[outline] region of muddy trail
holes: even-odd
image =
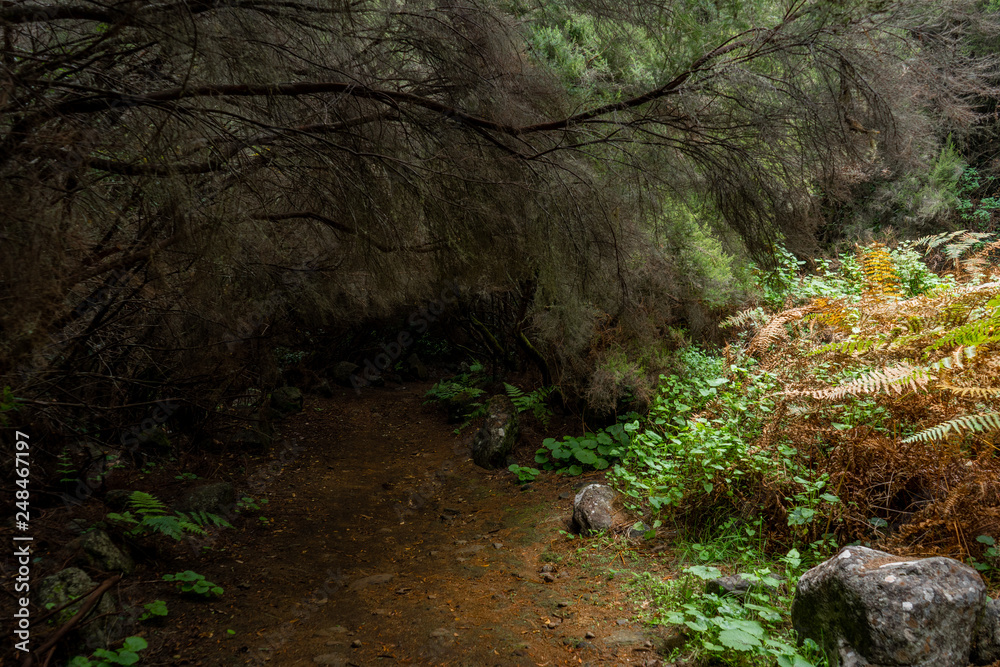
[[[660,665],[659,656],[674,640],[635,620],[642,611],[631,604],[621,586],[631,571],[666,569],[665,554],[649,554],[649,546],[623,541],[569,539],[566,534],[576,488],[602,477],[574,478],[544,475],[524,490],[508,471],[492,472],[476,467],[468,457],[473,428],[457,436],[438,408],[422,405],[428,384],[372,389],[357,395],[346,388],[330,399],[307,397],[304,411],[283,423],[263,488],[265,522],[235,532],[190,565],[227,589],[222,599],[190,607],[166,626],[161,655],[168,653],[167,664],[230,665],[542,665],[621,664]]]

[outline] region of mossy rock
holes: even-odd
[[[115,545],[105,530],[93,530],[74,540],[68,546],[75,551],[78,547],[82,550],[85,561],[88,565],[104,571],[130,573],[134,570],[134,563],[131,557]]]
[[[59,607],[74,599],[87,594],[96,587],[96,583],[82,569],[71,567],[43,579],[38,586],[38,603],[41,608],[46,610]],[[91,648],[108,645],[108,629],[114,624],[114,619],[109,618],[82,626],[78,631],[80,640]],[[61,610],[52,620],[52,624],[56,626],[62,625],[75,615],[83,604],[82,600]],[[116,605],[110,593],[104,593],[91,617],[114,613]]]
[[[206,512],[224,515],[235,507],[235,491],[233,485],[228,482],[217,482],[199,486],[192,489],[176,504],[178,510],[184,512]]]

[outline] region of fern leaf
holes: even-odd
[[[839,386],[816,391],[808,394],[817,399],[838,399],[848,395],[874,394],[884,391],[888,394],[901,394],[906,387],[914,391],[926,390],[928,382],[932,379],[926,369],[912,366],[906,363],[871,372],[851,382]]]
[[[719,326],[722,328],[732,328],[741,327],[749,325],[758,326],[766,322],[766,315],[763,308],[759,307],[749,308],[725,319]]]
[[[972,322],[950,330],[924,349],[925,354],[949,345],[977,346],[1000,341],[1000,318],[994,316],[989,319]]]
[[[953,232],[945,232],[940,234],[922,237],[918,239],[914,242],[914,247],[919,247],[926,244],[928,253],[939,246],[948,243],[965,232],[965,229]]]
[[[168,514],[169,508],[167,505],[151,494],[140,491],[134,491],[129,498],[129,506],[137,513],[143,516],[154,516]]]
[[[232,528],[232,525],[225,519],[217,514],[201,511],[199,512],[191,512],[186,514],[178,512],[179,515],[185,516],[192,522],[202,527],[209,525],[216,527],[221,527]]]
[[[969,398],[987,398],[1000,396],[1000,388],[976,387],[959,387],[946,384],[942,384],[941,387],[962,397]]]
[[[142,523],[142,527],[178,540],[182,539],[184,532],[190,532],[196,534],[206,534],[203,529],[174,515],[167,515],[163,516],[147,516]]]
[[[774,344],[789,339],[784,327],[788,323],[800,319],[815,310],[815,305],[810,305],[784,311],[776,315],[752,337],[747,349],[748,354],[752,355],[765,351]]]
[[[953,435],[958,435],[965,431],[985,432],[1000,430],[1000,412],[993,412],[976,415],[969,415],[957,418],[924,430],[903,440],[904,443],[921,442],[928,442],[944,440]]]
[[[861,355],[869,351],[883,347],[886,343],[885,339],[878,338],[873,339],[867,338],[856,338],[852,337],[847,340],[831,343],[808,353],[811,356],[832,352],[851,355]]]
[[[514,399],[521,398],[524,396],[524,392],[517,387],[507,383],[503,383],[507,394],[509,398]]]

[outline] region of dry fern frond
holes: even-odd
[[[788,341],[788,336],[784,324],[800,319],[815,309],[811,304],[806,306],[784,311],[776,315],[753,336],[746,351],[752,356],[765,351],[775,343]]]
[[[978,387],[960,387],[947,384],[941,384],[940,387],[965,398],[988,398],[996,396],[1000,396],[1000,388]]]
[[[838,399],[848,395],[874,394],[884,391],[888,394],[901,394],[904,389],[908,388],[915,392],[927,389],[927,384],[932,378],[926,369],[903,363],[898,365],[871,372],[849,383],[809,393],[813,398],[825,400]]]
[[[838,299],[832,300],[822,297],[817,297],[810,305],[815,310],[804,318],[832,326],[836,328],[847,330],[858,320],[858,312],[856,308],[848,307],[847,299]]]
[[[719,326],[721,329],[730,328],[740,328],[748,325],[759,326],[767,322],[767,316],[763,308],[759,307],[749,308],[725,319]]]
[[[995,263],[991,257],[992,253],[1000,250],[1000,241],[994,241],[987,244],[981,249],[976,252],[962,263],[963,268],[971,274],[979,274],[984,272],[987,267]]]

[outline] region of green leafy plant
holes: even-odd
[[[182,593],[205,597],[221,596],[225,590],[215,584],[206,580],[204,576],[191,570],[187,570],[174,574],[167,574],[162,576],[163,580],[170,582],[174,582]]]
[[[199,476],[196,474],[188,472],[184,472],[175,476],[175,479],[183,481],[191,481],[199,479]]]
[[[269,501],[265,498],[256,499],[249,496],[242,496],[237,503],[236,511],[240,512],[248,510],[251,511],[260,511],[263,505],[266,505]]]
[[[994,231],[994,213],[1000,209],[1000,198],[993,196],[982,197],[976,196],[994,185],[996,178],[989,176],[982,176],[975,167],[965,167],[959,182],[959,192],[956,210],[961,220],[966,224],[982,231]]]
[[[976,569],[984,574],[993,570],[998,557],[1000,557],[1000,551],[997,547],[994,538],[988,535],[979,535],[976,539],[977,542],[987,547],[983,552],[983,556],[986,562],[980,562],[973,558],[971,562]]]
[[[594,433],[587,433],[582,437],[564,436],[562,440],[547,437],[542,443],[542,447],[536,451],[535,461],[547,470],[555,470],[572,475],[580,475],[587,469],[602,470],[608,468],[612,460],[623,455],[629,446],[630,436],[625,424],[616,424]]]
[[[541,471],[535,468],[520,466],[517,464],[511,464],[508,469],[516,475],[519,481],[519,482],[526,483],[533,481]]]
[[[653,622],[687,627],[689,640],[684,650],[696,663],[702,658],[733,665],[778,665],[782,667],[811,667],[826,663],[817,645],[808,640],[799,648],[787,620],[794,580],[801,572],[802,558],[794,549],[778,562],[785,567],[785,577],[778,579],[768,567],[760,567],[741,575],[752,584],[743,601],[704,592],[704,582],[721,576],[721,569],[711,565],[693,565],[683,569],[684,576],[666,582],[649,576],[640,576],[634,584],[652,597]],[[789,581],[783,590],[782,583],[786,577]]]
[[[143,605],[145,612],[137,619],[141,622],[146,620],[166,617],[169,613],[166,603],[162,600],[153,600],[155,601]]]
[[[192,512],[188,513],[173,511],[165,504],[153,495],[140,491],[134,491],[129,498],[129,511],[122,513],[109,513],[107,519],[134,526],[128,533],[134,536],[162,534],[175,540],[181,540],[185,534],[206,535],[205,526],[232,528],[231,524],[219,515],[206,512]]]
[[[149,646],[146,640],[138,636],[130,636],[124,640],[122,648],[118,650],[100,649],[95,650],[91,658],[80,656],[76,656],[69,661],[68,667],[111,667],[115,665],[134,665],[140,660],[138,652],[144,650]]]

